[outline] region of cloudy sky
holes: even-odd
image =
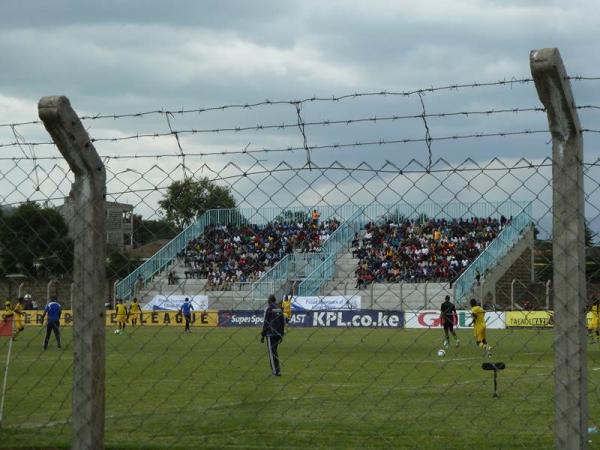
[[[529,53],[533,48],[558,47],[570,75],[600,77],[600,48],[597,44],[599,1],[371,1],[131,1],[3,0],[0,18],[0,51],[4,60],[0,74],[0,125],[37,119],[37,100],[46,95],[67,95],[80,116],[122,114],[159,110],[202,109],[226,105],[332,97],[369,92],[404,92],[431,87],[530,78]],[[508,85],[454,89],[409,96],[385,95],[303,103],[299,112],[292,103],[169,115],[157,114],[134,118],[83,120],[92,138],[103,139],[180,131],[178,144],[173,135],[110,142],[100,140],[94,145],[106,161],[111,198],[135,204],[146,217],[156,213],[156,201],[169,183],[185,175],[208,176],[230,186],[241,206],[363,202],[468,201],[513,199],[537,202],[538,214],[547,213],[549,168],[541,166],[528,171],[521,169],[521,158],[540,166],[551,153],[548,133],[442,140],[446,137],[545,130],[547,124],[544,112],[476,114],[487,110],[541,108],[533,83],[513,83]],[[15,203],[28,198],[55,200],[68,193],[69,172],[60,160],[2,160],[0,190],[3,203]],[[0,144],[19,142],[23,145],[0,147],[3,157],[53,157],[59,153],[52,145],[24,145],[50,141],[41,124],[0,127]],[[577,105],[600,105],[600,81],[572,81]],[[322,124],[366,119],[421,115],[425,106],[431,143],[432,169],[440,169],[437,174],[422,174],[430,159],[423,118]],[[583,128],[600,129],[598,109],[580,109]],[[594,162],[599,155],[596,133],[586,133],[586,161]],[[591,167],[587,183],[592,193],[596,177]],[[306,167],[305,139],[310,151],[312,170]],[[438,113],[471,112],[460,116],[435,117]],[[297,125],[299,119],[306,123],[303,136]],[[457,167],[470,168],[470,172],[450,172]]]

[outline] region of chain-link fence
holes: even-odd
[[[600,439],[593,435],[600,412],[595,376],[600,359],[593,344],[599,343],[598,164],[595,153],[594,105],[576,96],[599,80],[565,76],[558,53],[542,51],[531,55],[533,77],[430,88],[406,92],[370,92],[339,96],[102,115],[76,115],[64,96],[41,99],[38,120],[0,125],[1,288],[6,299],[0,344],[5,384],[2,400],[2,447],[147,448],[549,448],[581,448]]]

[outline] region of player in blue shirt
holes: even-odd
[[[47,348],[51,333],[54,332],[57,343],[58,348],[61,348],[60,333],[60,319],[62,311],[60,304],[57,301],[55,297],[52,297],[46,306],[43,313],[42,318],[42,324],[47,314],[48,319],[47,322],[46,336],[44,342],[44,350],[48,349]]]
[[[184,332],[191,332],[190,328],[190,324],[192,319],[191,314],[192,309],[193,311],[193,306],[189,300],[190,299],[186,297],[184,302],[180,309],[180,312],[183,316],[185,320],[185,328]]]

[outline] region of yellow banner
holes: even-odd
[[[185,321],[182,315],[176,311],[147,311],[137,314],[137,326],[185,326]],[[192,313],[192,321],[191,326],[196,327],[218,327],[218,311],[200,311]],[[24,311],[24,320],[25,326],[43,326],[42,320],[43,311]],[[60,322],[62,326],[68,326],[72,325],[73,317],[71,310],[63,310]],[[117,326],[116,314],[115,310],[106,310],[106,326]],[[132,315],[126,323],[131,324]]]
[[[146,311],[141,313],[136,314],[137,318],[137,325],[148,326],[185,326],[185,320],[179,312],[175,311]],[[197,311],[191,313],[192,319],[191,327],[218,327],[218,311]],[[107,311],[106,322],[107,326],[116,326],[117,323],[115,311]],[[131,315],[128,320],[129,325],[134,315]]]
[[[553,311],[508,311],[506,314],[506,327],[553,327]],[[587,328],[591,329],[593,326],[597,326],[597,324],[593,324],[594,318],[592,313],[588,312],[586,316],[586,322]]]
[[[553,311],[506,311],[506,327],[553,327]]]

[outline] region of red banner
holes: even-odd
[[[11,337],[13,333],[13,317],[9,317],[2,320],[0,320],[0,336],[4,336]]]

